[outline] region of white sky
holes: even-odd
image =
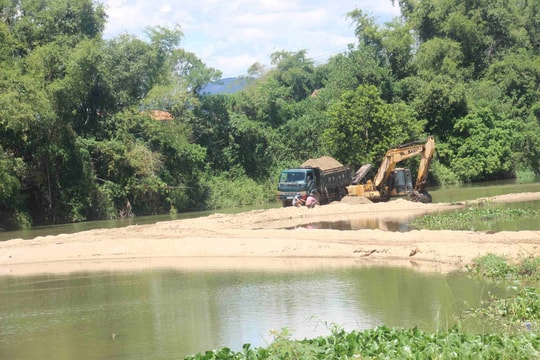
[[[346,13],[357,8],[375,17],[378,22],[384,23],[399,15],[399,7],[392,5],[391,0],[358,0],[354,1],[336,0],[332,1],[324,0],[179,0],[102,0],[108,15],[108,20],[105,30],[105,38],[112,38],[122,33],[142,36],[144,29],[149,26],[169,26],[179,24],[184,34],[180,47],[195,54],[208,66],[222,71],[224,78],[246,75],[248,67],[257,62],[269,67],[271,53],[282,50],[289,51],[307,50],[307,56],[317,63],[323,63],[332,55],[345,51],[348,44],[355,43],[354,27],[346,17]]]

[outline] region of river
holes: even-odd
[[[357,267],[303,272],[250,271],[188,272],[163,270],[122,273],[75,273],[60,276],[0,277],[0,359],[66,359],[178,359],[190,354],[226,346],[239,351],[244,343],[265,347],[273,339],[269,331],[286,329],[297,339],[329,334],[329,328],[335,324],[348,330],[373,328],[378,325],[411,327],[416,326],[426,330],[443,330],[455,323],[455,317],[471,306],[475,306],[490,293],[500,293],[506,290],[500,285],[471,279],[462,274],[447,275],[417,272],[409,269],[378,267]]]

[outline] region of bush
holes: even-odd
[[[224,173],[216,176],[210,177],[205,181],[209,192],[205,207],[209,209],[226,208],[247,205],[262,204],[276,199],[275,184],[269,180],[264,183],[258,183],[252,179],[242,174]]]
[[[435,184],[446,185],[450,185],[462,183],[456,174],[456,173],[447,167],[436,161],[433,161],[430,168],[430,171],[433,175],[433,181]]]

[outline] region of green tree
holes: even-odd
[[[448,38],[460,44],[463,55],[463,67],[472,69],[473,76],[480,78],[492,62],[502,57],[509,51],[513,51],[522,47],[538,47],[538,43],[531,42],[530,39],[536,39],[538,35],[538,26],[532,25],[537,21],[538,5],[534,2],[529,2],[490,0],[482,0],[471,2],[465,2],[454,0],[446,0],[434,2],[429,0],[399,0],[403,16],[416,32],[421,43],[437,38]]]
[[[200,93],[204,86],[210,82],[219,80],[221,77],[221,71],[211,68],[209,68],[193,53],[179,49],[172,55],[173,65],[174,80],[180,84],[182,89],[186,89],[191,93],[195,95],[201,95]]]
[[[21,206],[25,203],[21,193],[22,185],[20,180],[23,176],[25,167],[23,159],[14,157],[11,153],[5,152],[0,145],[0,228],[5,229],[11,229],[26,224],[18,224],[16,219],[17,215],[21,210]]]
[[[115,100],[115,110],[121,110],[139,104],[157,82],[160,74],[160,66],[152,45],[144,41],[133,36],[125,35],[118,36],[118,38],[108,41],[104,49],[104,65],[108,70],[107,75],[107,79],[111,87],[112,94]]]
[[[311,95],[315,89],[321,85],[317,80],[312,59],[307,59],[305,49],[294,53],[282,51],[273,53],[270,58],[275,67],[253,82],[241,93],[234,96],[233,111],[244,115],[253,120],[258,121],[275,129],[286,123],[289,119],[298,117],[301,110],[295,105]]]
[[[276,66],[276,70],[272,74],[280,85],[288,89],[289,99],[293,101],[300,101],[308,97],[313,91],[315,86],[313,77],[314,69],[313,60],[307,58],[305,49],[294,53],[282,51],[274,52],[270,57],[272,64]]]
[[[303,162],[307,159],[314,158],[326,155],[325,150],[324,141],[322,137],[323,132],[327,125],[329,120],[325,110],[318,109],[316,103],[318,98],[309,98],[297,104],[304,110],[303,114],[291,119],[278,130],[279,137],[277,141],[274,141],[274,145],[276,160],[281,159],[285,159],[289,162],[288,166],[296,165]]]
[[[334,104],[329,108],[328,113],[330,120],[322,136],[324,143],[330,154],[342,162],[356,167],[366,163],[376,163],[380,161],[388,149],[396,145],[420,138],[423,134],[425,122],[416,120],[413,110],[404,103],[387,104],[380,98],[380,92],[376,87],[369,85],[361,85],[354,91],[345,92],[339,102]]]
[[[2,5],[3,10],[1,16],[12,32],[19,41],[19,46],[18,50],[20,54],[27,54],[37,47],[60,40],[69,46],[73,46],[82,40],[95,38],[100,36],[104,28],[106,17],[104,6],[91,0],[17,0],[13,1],[5,1]]]
[[[109,199],[109,207],[125,211],[125,205],[129,203],[134,214],[154,214],[194,207],[200,193],[199,179],[204,168],[205,149],[189,143],[189,131],[185,124],[173,120],[161,122],[141,113],[127,110],[112,117],[116,128],[113,130],[114,138],[99,141],[89,138],[85,143],[92,160],[95,177],[100,183],[99,192]]]
[[[436,134],[441,140],[446,141],[453,133],[454,125],[457,121],[468,113],[467,94],[467,88],[465,84],[446,75],[435,75],[425,79],[419,76],[407,78],[402,81],[400,85],[406,100],[418,115],[419,119],[426,119],[427,123],[426,127],[426,131],[431,134]]]
[[[215,95],[211,96],[203,96],[200,101],[200,106],[195,109],[194,116],[190,118],[190,122],[194,141],[206,149],[206,160],[212,170],[219,171],[225,171],[231,168],[233,165],[229,154],[230,150],[231,132],[230,117],[228,109],[228,102],[226,97],[221,95]]]
[[[455,128],[458,135],[450,141],[456,150],[451,167],[461,180],[466,182],[502,178],[513,176],[516,168],[516,154],[513,150],[519,137],[515,130],[519,125],[515,121],[502,118],[488,109],[480,109],[457,121]]]
[[[374,56],[373,49],[367,48],[360,48],[356,50],[352,50],[345,54],[340,54],[331,58],[328,63],[324,66],[328,68],[328,77],[325,81],[324,92],[330,102],[338,100],[341,95],[347,91],[354,91],[360,84],[377,86],[381,91],[381,95],[383,99],[390,101],[394,95],[393,82],[390,70],[384,67],[381,67]]]
[[[517,170],[531,170],[536,176],[540,176],[540,102],[536,102],[531,108],[530,114],[526,120],[520,124],[522,127],[518,137],[516,153],[517,163]]]
[[[467,92],[466,79],[470,78],[470,71],[463,63],[463,56],[460,44],[454,40],[436,37],[421,43],[414,59],[411,63],[417,74],[402,79],[399,84],[402,99],[412,106],[418,114],[419,118],[427,119],[427,131],[432,134],[437,134],[440,140],[445,141],[452,135],[454,123],[468,113]]]
[[[64,66],[63,76],[50,83],[48,90],[54,105],[55,113],[64,121],[71,124],[74,131],[80,136],[102,136],[101,122],[104,115],[113,109],[114,105],[109,84],[105,76],[106,71],[103,67],[103,48],[101,40],[83,40],[63,56]]]
[[[395,78],[399,79],[407,76],[410,72],[410,62],[413,57],[413,47],[415,40],[412,35],[410,26],[402,21],[397,17],[383,27],[378,25],[374,17],[365,14],[361,9],[356,9],[346,14],[356,25],[355,34],[359,41],[359,49],[366,48],[371,49],[374,58],[379,66],[390,69]]]
[[[411,62],[414,56],[413,47],[415,43],[415,40],[412,34],[410,26],[395,18],[383,31],[382,43],[384,47],[384,52],[389,69],[390,68],[395,79],[401,79],[409,76],[412,72]]]
[[[493,81],[503,91],[501,101],[507,101],[511,102],[513,108],[517,110],[519,115],[527,114],[529,109],[540,99],[540,92],[538,85],[540,82],[540,58],[522,50],[507,55],[502,59],[493,63],[488,70],[485,79]]]
[[[463,54],[461,50],[461,45],[457,42],[453,40],[445,38],[433,38],[421,44],[417,52],[413,63],[419,75],[427,77],[431,74],[446,75],[457,80],[464,80],[471,76],[463,64]]]
[[[287,100],[289,96],[289,92],[287,88],[280,86],[278,81],[269,73],[251,85],[244,91],[239,94],[234,95],[233,112],[242,114],[251,119],[273,127],[278,127],[287,121],[291,117],[287,110],[291,100]]]
[[[249,119],[243,115],[233,114],[230,120],[232,142],[231,143],[231,158],[235,164],[241,167],[246,175],[254,179],[265,179],[269,174],[273,160],[271,144],[272,135],[273,131],[268,127],[263,126],[258,122]]]

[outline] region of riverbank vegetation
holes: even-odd
[[[460,1],[399,0],[401,16],[384,26],[358,8],[348,13],[358,42],[322,64],[315,64],[304,49],[294,52],[283,50],[271,54],[271,69],[256,63],[245,71],[246,88],[233,94],[210,95],[204,92],[205,85],[222,77],[219,69],[208,68],[198,57],[182,48],[182,26],[148,28],[144,39],[126,33],[112,39],[102,38],[107,15],[103,4],[89,0],[17,1],[1,2],[0,9],[0,228],[8,228],[212,208],[274,200],[276,176],[282,168],[301,164],[307,159],[329,154],[354,169],[365,163],[379,164],[387,148],[430,135],[436,136],[437,150],[430,177],[431,183],[457,183],[512,177],[519,173],[540,174],[540,10],[536,2],[482,0],[465,5]]]
[[[507,298],[501,298],[491,295],[488,299],[483,301],[479,308],[473,309],[463,317],[491,324],[492,327],[506,333],[511,332],[530,331],[537,333],[540,328],[540,257],[529,256],[516,263],[512,263],[503,257],[491,254],[476,259],[468,269],[470,273],[481,277],[499,281],[503,280],[509,283],[513,290],[512,294]]]
[[[246,343],[241,351],[233,351],[227,347],[186,357],[191,360],[230,359],[452,359],[535,359],[540,357],[540,340],[537,334],[540,324],[540,258],[531,257],[514,264],[504,258],[491,254],[475,259],[467,271],[473,276],[507,282],[515,291],[507,298],[499,298],[492,295],[477,308],[471,309],[457,319],[458,323],[472,320],[496,331],[488,333],[476,333],[462,330],[460,325],[432,333],[425,332],[417,328],[407,329],[382,327],[361,331],[346,331],[336,326],[331,327],[331,334],[313,339],[293,340],[287,330],[273,333],[275,339],[267,348],[253,348]]]
[[[330,336],[297,341],[291,340],[287,337],[277,336],[267,348],[252,348],[248,345],[244,345],[243,350],[236,352],[226,348],[186,357],[188,360],[268,359],[424,359],[531,359],[540,357],[540,342],[535,334],[531,333],[513,334],[468,334],[460,331],[456,328],[446,331],[435,333],[426,333],[416,328],[412,329],[392,329],[385,327],[379,327],[371,330],[347,332],[339,329],[333,330]]]
[[[484,202],[476,204],[468,205],[461,209],[450,211],[424,215],[413,220],[411,224],[411,228],[418,229],[441,230],[480,230],[481,224],[485,224],[486,228],[489,228],[489,224],[502,220],[509,221],[521,218],[529,218],[533,219],[540,214],[540,210],[523,206],[518,208],[504,207],[498,207],[488,203]]]

